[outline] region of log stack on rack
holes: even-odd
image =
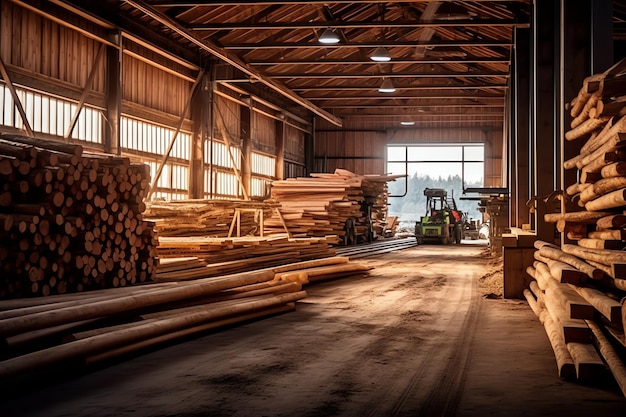
[[[565,195],[580,207],[579,211],[545,214],[545,221],[555,223],[567,242],[559,246],[540,241],[536,242],[535,263],[526,270],[536,280],[524,294],[545,326],[554,349],[561,376],[585,379],[599,377],[604,371],[605,363],[612,372],[622,391],[626,396],[626,370],[623,359],[615,353],[625,346],[626,307],[620,303],[626,293],[626,230],[626,145],[626,77],[622,72],[625,62],[620,62],[605,73],[591,76],[586,79],[578,95],[568,106],[572,119],[571,130],[566,133],[566,140],[585,140],[578,155],[563,163],[566,169],[577,168],[580,173],[578,182],[567,187]]]
[[[143,164],[131,164],[128,158],[84,154],[81,146],[47,141],[12,135],[1,135],[0,143],[0,298],[9,298],[56,294],[102,288],[123,286],[150,281],[156,268],[155,250],[156,242],[152,223],[142,220],[142,213],[145,209],[144,198],[148,191],[150,175],[148,166]]]
[[[285,180],[272,182],[271,201],[279,204],[282,220],[275,216],[265,221],[266,233],[280,233],[284,232],[283,221],[292,236],[310,236],[319,237],[327,235],[336,235],[344,238],[352,225],[356,233],[355,239],[368,240],[366,235],[372,231],[382,236],[387,213],[387,182],[394,180],[400,176],[368,175],[357,175],[349,171],[338,169],[332,174],[314,173],[309,177],[290,178]]]

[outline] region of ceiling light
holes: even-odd
[[[371,60],[378,62],[387,62],[391,60],[391,58],[386,48],[382,47],[377,47],[374,51],[372,55],[370,57]]]
[[[318,40],[320,43],[327,44],[335,44],[339,42],[340,40],[337,34],[334,32],[329,28],[326,28]]]
[[[392,79],[386,78],[388,79],[384,79],[381,85],[378,90],[379,92],[384,93],[392,93],[396,91],[396,89],[391,80]]]
[[[399,123],[403,126],[411,126],[415,125],[415,121],[402,121]]]

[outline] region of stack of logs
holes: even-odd
[[[626,77],[619,75],[624,66],[623,61],[603,74],[596,74],[586,79],[578,95],[568,106],[572,119],[571,130],[566,133],[566,140],[585,140],[579,154],[564,163],[566,169],[577,168],[580,173],[578,182],[567,187],[566,197],[581,209],[562,213],[545,214],[545,221],[555,223],[565,242],[559,246],[544,242],[536,242],[535,263],[526,270],[536,281],[526,293],[526,297],[545,325],[554,349],[561,376],[585,379],[601,376],[605,361],[626,396],[626,369],[617,352],[625,345],[626,307],[619,302],[626,294],[626,221],[626,140],[626,103],[622,98],[626,93]]]
[[[192,281],[153,283],[139,286],[27,299],[0,301],[0,381],[16,381],[11,377],[34,375],[56,364],[88,364],[100,362],[157,345],[229,325],[293,310],[297,301],[307,296],[302,286],[311,281],[334,278],[364,272],[370,268],[349,262],[346,257],[331,257],[238,274],[215,277],[199,274]],[[172,270],[185,268],[185,261],[179,260],[166,265]]]
[[[156,268],[155,251],[156,242],[152,224],[142,220],[143,200],[148,191],[150,178],[149,167],[143,164],[131,164],[128,158],[84,154],[81,146],[47,141],[12,135],[2,135],[0,139],[0,298],[9,298],[66,293],[101,288],[124,286],[151,280]]]
[[[336,235],[344,238],[349,229],[346,225],[351,219],[357,239],[365,240],[370,230],[382,235],[387,213],[387,182],[394,180],[399,176],[366,175],[357,175],[349,171],[338,169],[333,174],[315,173],[308,177],[291,178],[272,182],[271,195],[272,201],[278,203],[282,219],[273,216],[265,224],[267,233],[283,233],[285,224],[292,236],[315,236]]]

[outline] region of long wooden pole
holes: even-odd
[[[239,304],[199,311],[186,315],[178,315],[171,318],[143,324],[140,323],[136,326],[72,342],[20,356],[0,362],[0,378],[7,378],[34,369],[40,368],[55,363],[108,350],[120,346],[159,336],[166,333],[239,314],[289,303],[306,297],[306,291],[282,294],[269,298],[243,302]]]

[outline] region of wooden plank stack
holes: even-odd
[[[625,62],[620,62],[606,72],[587,77],[577,97],[568,105],[572,118],[571,129],[565,135],[566,140],[585,140],[579,154],[563,163],[566,169],[578,168],[580,174],[577,182],[567,187],[564,195],[581,207],[579,211],[545,214],[545,221],[556,223],[558,231],[563,234],[566,242],[559,246],[540,241],[536,242],[535,263],[526,270],[536,281],[525,295],[543,322],[554,349],[561,376],[585,379],[602,376],[602,366],[607,365],[626,396],[626,370],[623,359],[618,356],[614,347],[625,346],[626,307],[619,302],[626,294],[626,215],[626,140],[626,101],[622,100],[626,93]]]
[[[259,234],[260,222],[256,210],[262,211],[265,219],[272,214],[273,206],[267,202],[218,200],[173,200],[171,201],[161,201],[147,202],[144,218],[155,223],[155,228],[159,236],[198,236],[227,237],[236,209],[246,209],[241,211],[240,225],[241,235]]]
[[[335,251],[330,245],[337,242],[337,236],[329,236],[321,238],[289,238],[284,234],[267,237],[250,236],[246,237],[220,238],[201,236],[175,237],[159,237],[158,255],[164,262],[168,262],[168,258],[192,257],[196,258],[209,268],[201,272],[206,275],[219,275],[253,270],[262,267],[267,267],[320,258],[335,256]],[[160,281],[169,279],[172,273],[164,274],[162,269],[158,269],[154,279]]]
[[[272,182],[271,201],[278,203],[280,212],[288,229],[293,236],[323,236],[331,234],[342,237],[346,236],[346,224],[350,218],[354,223],[357,238],[364,239],[370,228],[382,236],[387,213],[387,182],[394,180],[399,176],[367,175],[357,175],[349,171],[337,169],[333,174],[314,173],[309,177],[290,178],[285,180]],[[275,216],[265,222],[267,233],[280,233],[284,231],[282,221]]]
[[[0,141],[0,298],[8,298],[55,294],[128,285],[151,280],[156,268],[155,251],[156,242],[152,223],[142,220],[142,213],[145,209],[144,199],[149,187],[149,166],[142,164],[133,164],[126,158],[85,154],[81,146],[46,141],[19,136],[1,135]]]

